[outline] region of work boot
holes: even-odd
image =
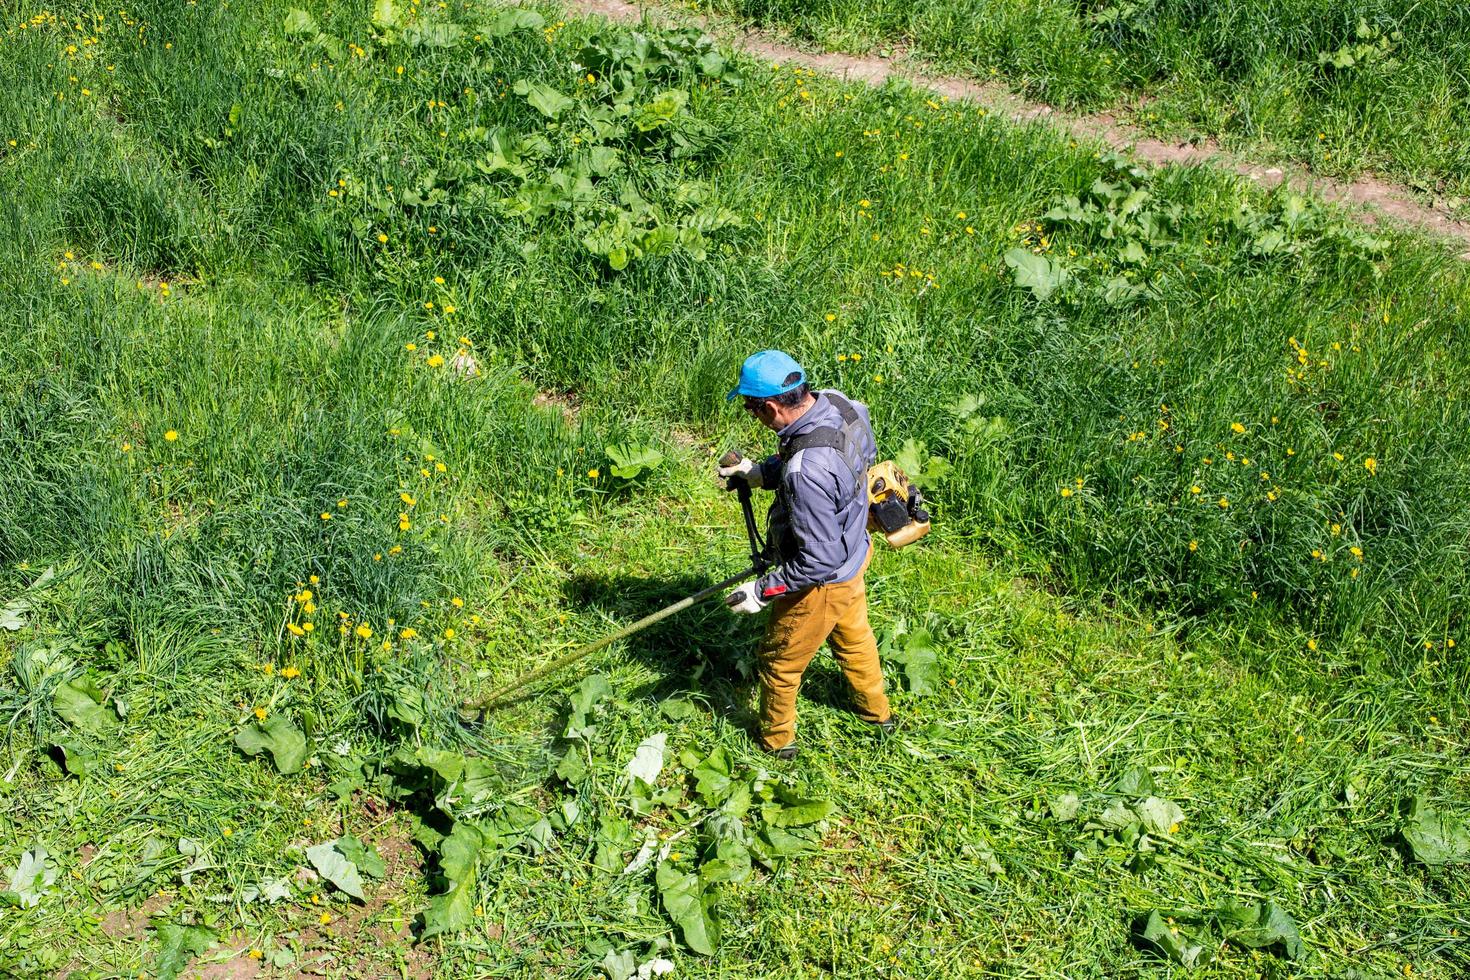
[[[793,743],[775,750],[762,747],[762,751],[776,759],[782,761],[789,761],[795,758],[798,754],[798,749],[797,744]]]
[[[898,726],[898,721],[895,715],[890,714],[888,718],[882,721],[872,722],[864,722],[877,730],[881,736],[885,737],[893,735],[896,731]]]

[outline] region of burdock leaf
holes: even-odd
[[[37,844],[22,854],[18,867],[12,873],[8,891],[18,897],[20,906],[28,908],[36,906],[58,878],[59,869],[44,846]]]
[[[1068,273],[1060,264],[1026,249],[1017,247],[1005,252],[1004,261],[1014,270],[1016,286],[1030,290],[1035,299],[1043,302],[1050,298],[1054,292],[1068,280]]]
[[[283,715],[275,715],[262,722],[255,722],[248,725],[236,735],[235,744],[246,755],[253,756],[268,750],[279,772],[283,774],[291,774],[300,770],[308,755],[306,736]]]
[[[381,879],[386,872],[386,864],[373,846],[364,842],[352,835],[344,835],[336,841],[337,849],[358,868],[360,873],[374,879]]]
[[[200,925],[188,925],[150,920],[150,924],[154,930],[160,949],[155,969],[158,980],[174,980],[192,957],[202,955],[212,944],[216,935],[213,929]]]
[[[555,119],[574,101],[550,86],[521,79],[514,83],[515,94],[525,97],[528,103],[548,118]]]
[[[770,827],[785,828],[805,826],[826,818],[836,809],[832,801],[799,797],[783,790],[780,794],[779,803],[766,804],[761,811],[762,818]]]
[[[185,885],[191,884],[193,875],[198,872],[213,867],[207,847],[202,843],[191,838],[181,837],[177,843],[177,850],[180,855],[190,859],[189,864],[180,871],[180,878]]]
[[[1148,831],[1156,836],[1162,836],[1170,833],[1185,818],[1181,808],[1171,801],[1151,796],[1135,806],[1134,809],[1143,825]]]
[[[286,15],[284,22],[284,30],[287,35],[314,35],[318,33],[318,26],[311,14],[298,8],[291,8]]]
[[[1139,935],[1144,945],[1155,950],[1169,959],[1187,968],[1192,968],[1208,961],[1203,944],[1191,941],[1191,937],[1180,929],[1170,927],[1158,911],[1153,911],[1149,915]]]
[[[656,468],[665,460],[665,456],[655,448],[644,444],[623,443],[607,445],[606,451],[611,464],[609,468],[611,474],[620,479],[633,480],[644,470]]]
[[[577,692],[571,696],[571,708],[564,737],[569,738],[590,737],[597,729],[590,723],[588,718],[597,704],[611,696],[612,688],[606,676],[599,674],[593,674],[583,679],[579,685]]]
[[[469,926],[473,920],[474,895],[480,854],[485,842],[484,834],[473,824],[462,820],[456,822],[449,835],[441,842],[439,864],[440,872],[446,880],[446,891],[432,898],[424,913],[423,939],[437,934],[457,932]]]
[[[32,609],[31,603],[22,597],[9,601],[0,611],[0,628],[13,632],[22,629],[25,625],[25,614]]]
[[[78,677],[59,685],[53,695],[53,706],[58,715],[69,724],[81,730],[100,735],[110,731],[118,725],[116,717],[105,705],[106,697],[93,681],[85,677]]]
[[[633,757],[627,765],[626,771],[629,779],[639,779],[651,786],[656,782],[663,768],[667,733],[657,733],[645,739],[637,748]]]
[[[357,866],[338,849],[338,841],[329,841],[307,848],[305,854],[317,872],[343,892],[361,901],[365,901],[362,883]]]
[[[1420,796],[1413,798],[1408,818],[1402,827],[1401,832],[1417,861],[1430,865],[1446,865],[1470,863],[1470,826],[1454,815],[1433,809]]]
[[[1228,899],[1218,910],[1216,918],[1225,937],[1232,943],[1250,948],[1265,948],[1279,946],[1282,953],[1289,959],[1296,959],[1302,953],[1302,945],[1297,927],[1293,919],[1270,899],[1254,904],[1237,903]]]
[[[733,767],[728,751],[722,746],[718,746],[691,771],[696,778],[696,792],[705,806],[715,806],[728,796],[733,783]]]
[[[1156,787],[1149,770],[1145,767],[1136,765],[1125,770],[1111,788],[1112,792],[1131,797],[1144,797],[1152,795],[1155,791]]]
[[[695,952],[712,956],[720,940],[720,925],[714,914],[711,898],[704,888],[697,874],[682,872],[667,862],[660,862],[656,872],[656,882],[665,911],[678,927],[686,945]]]

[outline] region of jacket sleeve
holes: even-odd
[[[769,599],[801,590],[830,578],[846,560],[836,479],[830,468],[814,459],[806,459],[794,472],[789,465],[783,476],[791,506],[789,521],[797,546],[796,556],[762,577],[757,583],[763,598]]]

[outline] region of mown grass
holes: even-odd
[[[1346,4],[1301,0],[1266,5],[1238,2],[1201,4],[1184,0],[1079,3],[1050,0],[1021,4],[948,0],[860,3],[849,0],[713,0],[701,7],[715,13],[780,28],[832,49],[861,52],[904,50],[946,71],[1002,81],[1031,96],[1065,107],[1092,110],[1121,107],[1147,131],[1174,137],[1209,137],[1247,153],[1308,164],[1315,172],[1344,178],[1376,170],[1462,208],[1470,185],[1464,148],[1470,140],[1466,109],[1470,104],[1470,27],[1462,3],[1379,0]]]
[[[1463,626],[1466,454],[1463,274],[1433,248],[1406,238],[1371,242],[1305,201],[1260,197],[1207,170],[1135,175],[1095,151],[891,88],[871,93],[760,65],[713,77],[682,62],[637,84],[688,92],[687,114],[620,144],[641,193],[670,225],[724,208],[741,219],[685,244],[613,272],[583,239],[627,202],[602,182],[591,201],[554,197],[534,221],[506,213],[520,179],[484,170],[495,127],[547,135],[546,170],[574,168],[586,128],[551,126],[513,88],[524,77],[594,104],[569,61],[597,27],[556,21],[442,49],[383,44],[363,3],[313,11],[322,33],[365,47],[335,63],[313,35],[285,35],[286,4],[219,7],[155,3],[115,13],[14,11],[0,46],[0,268],[7,339],[0,353],[0,555],[7,598],[56,567],[19,632],[3,634],[8,866],[35,841],[61,857],[59,887],[36,909],[6,913],[6,965],[22,974],[131,972],[155,961],[135,935],[76,946],[106,911],[126,907],[216,925],[230,950],[336,952],[344,976],[425,961],[448,975],[588,973],[606,948],[675,949],[649,876],[608,876],[589,867],[595,817],[625,806],[617,774],[643,736],[667,730],[673,749],[727,747],[745,769],[761,765],[746,740],[750,625],[713,608],[693,613],[602,660],[616,690],[577,792],[549,777],[567,701],[554,685],[475,727],[454,705],[561,648],[700,586],[741,560],[735,510],[703,477],[710,457],[762,437],[722,402],[734,365],[752,348],[779,344],[872,407],[885,453],[921,441],[942,530],[920,549],[880,559],[871,592],[880,624],[930,622],[946,683],[937,696],[900,695],[905,735],[878,746],[843,711],[835,673],[820,669],[803,704],[804,784],[839,809],[820,853],[719,893],[728,935],[713,960],[677,954],[683,974],[1146,975],[1170,969],[1129,942],[1129,922],[1152,908],[1211,907],[1221,894],[1271,898],[1296,917],[1310,950],[1300,966],[1227,948],[1218,976],[1370,967],[1457,976],[1468,906],[1464,874],[1407,863],[1397,840],[1401,801],[1414,793],[1463,811],[1466,671],[1451,642]],[[323,792],[349,758],[376,757],[405,743],[445,747],[495,760],[504,799],[547,809],[575,797],[586,815],[537,856],[519,849],[482,875],[476,928],[423,946],[363,941],[341,896],[302,882],[280,906],[242,902],[247,887],[302,866],[301,848],[347,831],[403,842],[378,805]],[[1090,805],[1131,765],[1144,765],[1187,816],[1154,865],[1051,814],[1050,801],[1074,791]],[[1166,232],[1140,237],[1141,262],[1087,226],[1041,216],[1100,177],[1130,186]],[[284,778],[232,746],[259,708],[310,733],[318,764]],[[52,710],[55,681],[85,668],[127,708],[110,735],[80,736]],[[421,907],[433,870],[391,882],[368,914],[392,933]],[[1016,285],[1003,255],[1019,247],[1071,276],[1045,301]],[[654,445],[668,462],[631,482],[610,476],[609,447]],[[86,776],[65,775],[52,746],[74,737],[101,755]],[[216,865],[182,882],[178,838],[207,842]],[[38,685],[21,669],[44,655],[73,665]],[[424,714],[407,734],[391,712],[417,690]],[[676,695],[700,710],[671,720],[659,705]],[[1120,302],[1101,288],[1117,277],[1142,291]],[[483,24],[476,8],[436,15]],[[675,833],[676,806],[650,824]]]

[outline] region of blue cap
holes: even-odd
[[[742,364],[737,387],[729,392],[726,400],[733,400],[738,396],[770,398],[793,390],[806,381],[805,372],[793,358],[780,350],[765,350],[749,356]],[[794,374],[798,377],[790,383],[785,380]]]

